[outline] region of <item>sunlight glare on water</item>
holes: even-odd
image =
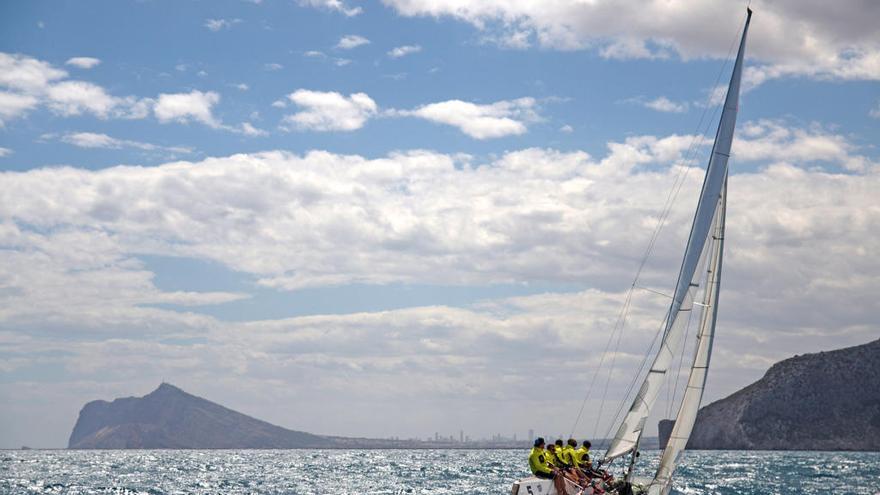
[[[509,494],[512,482],[527,474],[527,450],[325,450],[226,451],[6,451],[0,454],[0,494],[134,494],[157,495],[188,494],[438,494]],[[690,494],[880,494],[880,453],[688,451],[676,474],[676,492]],[[644,452],[638,475],[650,475],[659,457],[656,452]]]

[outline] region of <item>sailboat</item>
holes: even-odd
[[[665,320],[659,348],[637,394],[623,419],[601,462],[606,467],[618,459],[625,460],[625,471],[621,479],[607,488],[608,493],[666,495],[671,491],[674,472],[681,459],[694,425],[706,382],[712,351],[719,297],[724,246],[728,166],[737,115],[745,45],[752,11],[748,10],[725,100],[679,274]],[[688,379],[671,434],[661,456],[654,478],[638,479],[633,477],[633,471],[639,456],[639,446],[646,422],[654,407],[677,349],[681,346],[691,317],[700,312],[697,341]],[[513,483],[512,495],[557,495],[553,481],[531,477]],[[593,492],[592,486],[585,489],[566,479],[565,492],[570,495]]]

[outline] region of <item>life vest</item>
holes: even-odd
[[[536,474],[539,472],[547,474],[553,473],[549,465],[544,449],[535,446],[531,451],[529,457],[529,466],[532,473]]]
[[[578,467],[585,467],[590,462],[590,458],[589,454],[590,450],[583,446],[573,451],[574,458],[576,463]]]
[[[568,464],[574,467],[578,467],[579,465],[576,458],[575,454],[575,450],[571,445],[566,445],[563,449],[563,456],[567,463]]]

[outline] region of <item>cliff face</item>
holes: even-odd
[[[90,402],[83,407],[70,438],[68,448],[91,449],[163,448],[294,448],[331,446],[332,440],[312,434],[284,429],[231,410],[209,401],[189,394],[174,386],[163,383],[159,388],[144,397],[116,399],[112,402],[100,401]]]
[[[691,449],[819,450],[880,450],[880,339],[860,346],[794,357],[774,364],[760,380],[725,398],[701,408],[687,447]],[[660,423],[661,446],[665,444],[673,422],[665,420]]]

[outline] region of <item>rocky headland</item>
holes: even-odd
[[[687,445],[689,449],[774,450],[829,450],[880,451],[880,339],[867,344],[831,351],[792,357],[773,365],[760,380],[725,398],[705,406],[699,411],[693,432]],[[660,445],[664,446],[674,423],[670,420],[662,420],[659,425]]]

